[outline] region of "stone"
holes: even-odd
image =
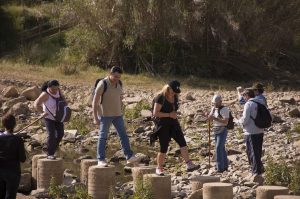
[[[21,92],[21,95],[25,96],[27,100],[33,101],[37,99],[41,93],[41,91],[37,86],[33,86],[33,87],[28,88],[25,90]]]
[[[20,96],[20,97],[13,99],[10,100],[5,102],[2,107],[2,109],[5,113],[6,112],[14,105],[20,102],[25,102],[27,101],[25,97],[24,96]]]
[[[149,110],[143,109],[145,110],[141,110],[141,116],[146,118],[151,117],[152,117],[152,112]]]
[[[13,106],[9,111],[9,113],[14,115],[17,116],[22,114],[27,115],[29,115],[30,111],[28,105],[24,103],[20,102],[14,105]]]
[[[31,191],[31,174],[29,173],[22,173],[21,176],[20,182],[19,184],[18,191],[23,192],[27,192]]]
[[[288,114],[292,117],[300,117],[300,112],[298,108],[294,108],[294,109],[288,112]]]
[[[203,193],[202,189],[198,189],[200,190],[197,190],[193,192],[192,193],[188,198],[189,199],[203,199]]]
[[[282,98],[278,100],[282,103],[287,103],[292,105],[296,105],[297,104],[296,100],[292,97],[284,97],[286,98]]]
[[[14,98],[19,96],[19,94],[16,88],[17,87],[11,86],[8,87],[3,90],[3,96],[9,98]]]

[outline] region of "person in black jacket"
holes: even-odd
[[[20,180],[21,172],[20,162],[25,162],[26,158],[23,139],[14,135],[13,136],[14,129],[16,125],[16,120],[14,116],[10,114],[7,114],[2,117],[2,125],[6,131],[0,134],[0,199],[15,199]]]
[[[155,127],[154,134],[156,134],[159,140],[160,146],[160,151],[157,156],[157,163],[156,174],[160,175],[164,175],[164,171],[163,167],[164,161],[166,157],[166,153],[168,149],[169,143],[172,137],[176,141],[180,148],[181,155],[184,160],[186,164],[186,169],[188,172],[193,171],[199,169],[200,165],[196,165],[190,160],[187,147],[186,141],[183,134],[182,130],[177,117],[177,111],[179,107],[178,99],[178,95],[181,91],[180,90],[180,83],[175,80],[171,81],[163,87],[162,91],[158,94],[154,100],[154,104],[153,115],[156,119],[155,120]]]

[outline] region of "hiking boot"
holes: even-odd
[[[134,155],[133,155],[127,160],[127,164],[140,162],[141,158],[141,157]]]
[[[186,170],[187,172],[191,172],[195,170],[198,170],[200,167],[200,165],[196,165],[191,161],[189,161],[186,165]]]
[[[47,159],[51,160],[55,160],[56,158],[56,156],[54,155],[49,155],[48,154]]]
[[[155,173],[160,176],[164,176],[165,174],[164,173],[164,169],[162,168],[158,168],[157,166]]]
[[[108,163],[104,160],[98,160],[98,166],[103,167],[107,167],[108,165]]]

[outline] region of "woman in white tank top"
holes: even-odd
[[[55,117],[57,105],[56,102],[56,98],[60,98],[61,97],[61,93],[59,87],[59,82],[56,80],[51,80],[47,82],[47,84],[42,86],[42,92],[39,97],[35,100],[34,105],[35,109],[38,111],[43,113],[44,117],[44,121],[47,131],[48,135],[47,142],[47,158],[50,159],[54,159],[56,158],[54,154],[58,148],[59,144],[63,137],[64,133],[64,125],[62,122],[56,121]]]

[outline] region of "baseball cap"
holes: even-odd
[[[173,80],[168,83],[168,84],[172,89],[175,93],[180,93],[181,92],[180,87],[180,82],[177,81],[177,80]]]

